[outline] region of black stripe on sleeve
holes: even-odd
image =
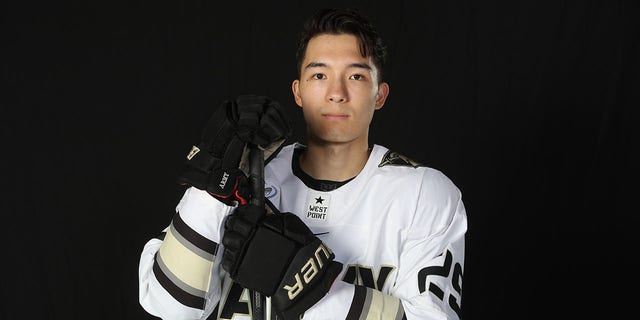
[[[176,214],[173,219],[172,223],[175,229],[181,236],[194,245],[200,249],[210,254],[215,256],[217,252],[218,248],[218,244],[215,242],[206,238],[198,233],[190,227],[181,219],[179,214]]]
[[[399,308],[398,313],[396,317],[396,319],[401,320],[407,320],[406,317],[406,315],[404,311],[404,307],[402,301],[399,301]]]
[[[207,320],[217,320],[218,318],[218,309],[220,305],[219,303],[218,303],[211,314],[207,317]]]
[[[157,253],[156,258],[153,267],[153,271],[157,280],[167,292],[179,302],[184,305],[195,308],[203,310],[205,305],[205,299],[191,294],[183,290],[173,283],[163,272],[158,264],[157,259]]]
[[[351,305],[350,309],[345,320],[358,320],[363,311],[363,309],[367,294],[367,287],[355,285],[354,294]]]
[[[160,240],[164,240],[165,236],[166,236],[166,232],[163,232],[161,233],[157,236],[155,238]]]

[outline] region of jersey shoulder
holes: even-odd
[[[422,178],[418,203],[416,212],[422,214],[417,214],[414,221],[414,227],[427,224],[433,227],[429,232],[430,235],[439,234],[452,227],[455,221],[466,221],[466,213],[462,199],[462,194],[459,188],[442,171],[432,168],[426,168]],[[462,227],[463,222],[459,227]]]
[[[270,160],[266,165],[267,168],[279,168],[276,170],[282,170],[283,167],[290,167],[292,156],[295,149],[303,147],[303,145],[296,143],[292,143],[281,148],[277,155],[270,159]]]
[[[385,147],[376,145],[373,150],[377,157],[377,164],[376,171],[387,172],[398,178],[411,177],[415,182],[419,184],[421,191],[426,191],[430,193],[455,194],[459,192],[458,188],[455,185],[443,172],[435,168],[427,166],[404,155],[389,149]]]
[[[265,184],[266,182],[265,191],[268,197],[270,194],[270,190],[276,186],[279,186],[293,176],[292,167],[292,161],[294,150],[302,146],[298,143],[293,143],[283,147],[278,154],[269,161],[265,166]]]
[[[373,150],[378,152],[379,161],[375,171],[384,176],[385,181],[390,181],[389,185],[394,185],[394,189],[404,195],[411,194],[415,207],[415,214],[412,225],[416,228],[420,229],[429,234],[437,233],[451,223],[456,214],[464,213],[462,202],[462,195],[460,190],[449,177],[440,170],[420,163],[400,153],[379,146]],[[430,226],[428,229],[423,226]]]

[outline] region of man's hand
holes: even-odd
[[[222,259],[222,267],[229,273],[231,278],[243,287],[257,291],[272,298],[272,305],[278,314],[286,320],[293,319],[311,307],[327,293],[342,268],[342,264],[334,260],[335,254],[315,236],[299,217],[291,213],[277,213],[266,216],[265,209],[253,205],[239,206],[227,219],[222,242],[225,248]]]
[[[234,201],[244,203],[247,196],[246,178],[239,167],[246,145],[249,143],[273,150],[278,150],[291,133],[291,126],[281,106],[276,102],[264,96],[248,95],[243,95],[234,100],[224,101],[208,121],[202,133],[201,141],[197,146],[193,146],[187,157],[186,169],[178,178],[178,182],[183,185],[193,186],[199,189],[208,191],[211,195],[229,205],[233,205]]]

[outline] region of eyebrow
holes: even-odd
[[[348,67],[352,67],[365,69],[368,70],[372,70],[371,66],[365,63],[352,63],[348,65]],[[327,67],[327,64],[322,62],[311,62],[305,66],[305,69],[308,69],[316,67]]]

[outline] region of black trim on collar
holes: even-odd
[[[317,191],[328,192],[336,189],[347,183],[353,179],[353,178],[343,181],[318,180],[310,176],[301,169],[300,164],[300,157],[302,153],[306,151],[306,147],[302,145],[298,145],[294,149],[292,160],[292,168],[293,174],[297,177],[308,187]]]

